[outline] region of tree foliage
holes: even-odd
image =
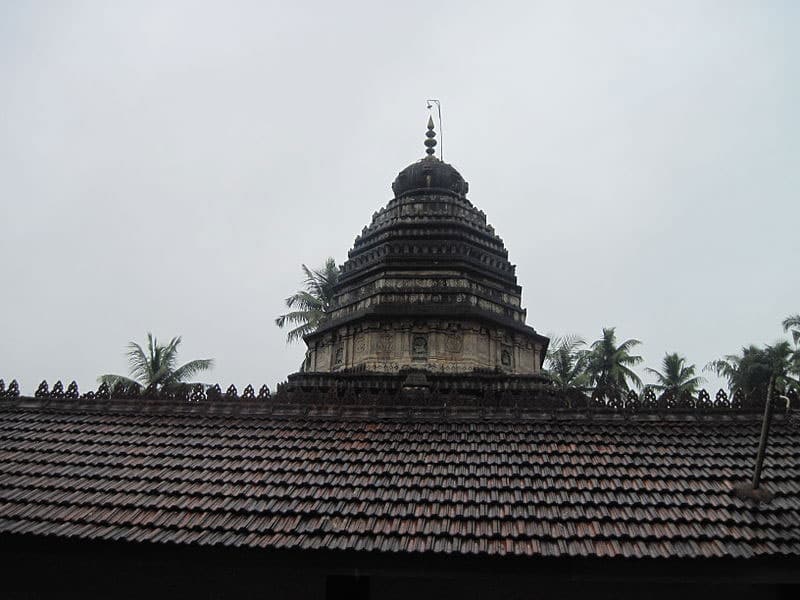
[[[576,335],[567,335],[553,339],[546,358],[546,373],[557,387],[562,391],[566,391],[583,388],[589,385],[589,377],[586,371],[586,360],[585,341]]]
[[[631,354],[632,349],[640,344],[639,340],[629,339],[618,344],[614,328],[603,328],[603,334],[601,338],[592,343],[585,356],[586,370],[590,383],[597,388],[606,389],[616,389],[628,391],[632,385],[638,388],[641,387],[641,380],[632,368],[642,362],[641,356]]]
[[[662,371],[650,368],[644,369],[649,373],[655,376],[657,381],[649,386],[658,391],[665,393],[673,393],[679,395],[685,392],[692,394],[696,393],[700,384],[704,382],[703,378],[696,375],[696,366],[687,364],[686,358],[681,356],[677,353],[667,353],[662,360]]]
[[[797,386],[799,382],[792,375],[796,368],[798,357],[798,351],[792,349],[791,344],[786,340],[762,347],[751,345],[742,348],[741,354],[735,355],[727,355],[706,365],[705,369],[727,379],[730,389],[734,392],[739,391],[750,397],[756,395],[765,395],[767,390],[770,378],[774,376],[776,389],[779,393],[785,391],[788,387]]]
[[[178,349],[181,342],[181,336],[172,338],[168,344],[164,345],[158,343],[156,338],[148,332],[146,350],[132,340],[129,344],[127,353],[130,377],[110,374],[103,375],[98,378],[99,383],[105,383],[112,387],[120,383],[127,385],[135,385],[146,387],[153,385],[157,388],[170,388],[186,382],[201,372],[213,368],[213,359],[201,359],[188,362],[180,366],[176,366]]]
[[[289,325],[295,326],[287,332],[287,342],[290,343],[301,339],[306,335],[314,331],[327,319],[334,293],[335,286],[338,281],[340,271],[333,258],[328,258],[321,269],[313,270],[302,264],[301,266],[305,276],[304,284],[305,288],[296,292],[285,300],[285,304],[290,311],[276,318],[275,322],[278,327],[283,328]]]
[[[793,342],[796,348],[800,346],[800,314],[796,314],[788,317],[782,322],[783,330],[788,333],[790,332],[792,336]]]

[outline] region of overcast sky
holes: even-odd
[[[125,345],[151,331],[161,338],[183,335],[182,359],[214,357],[218,366],[202,381],[273,386],[299,367],[303,344],[288,346],[273,320],[301,281],[300,264],[319,265],[330,254],[341,264],[360,230],[391,197],[390,184],[399,170],[423,156],[427,97],[442,101],[444,155],[470,183],[470,200],[487,214],[515,262],[530,326],[543,333],[574,333],[596,340],[603,326],[616,326],[621,338],[638,337],[646,364],[657,368],[665,352],[678,351],[699,366],[750,343],[769,343],[782,337],[781,319],[800,310],[800,123],[800,2],[427,2],[37,1],[1,0],[0,22],[0,378],[16,379],[31,395],[40,380],[76,380],[85,392],[101,373],[126,373]]]

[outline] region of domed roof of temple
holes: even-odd
[[[429,117],[425,143],[427,156],[403,169],[392,184],[394,196],[387,205],[374,213],[370,224],[362,230],[342,267],[340,284],[367,277],[389,265],[415,270],[439,270],[456,268],[479,272],[483,278],[516,286],[515,267],[508,260],[508,254],[501,239],[487,222],[485,213],[477,208],[466,198],[468,184],[456,169],[434,155],[436,144],[433,121]]]
[[[434,156],[434,148],[436,144],[433,120],[429,117],[425,143],[428,156],[408,166],[400,172],[391,186],[396,199],[415,192],[422,192],[426,193],[435,192],[454,194],[461,197],[465,197],[468,191],[468,184],[455,168]]]
[[[415,163],[411,164],[400,172],[392,185],[392,190],[397,198],[416,192],[434,192],[451,193],[464,198],[468,191],[468,184],[455,168],[433,156],[428,156]]]

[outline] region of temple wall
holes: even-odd
[[[381,372],[395,372],[407,367],[422,368],[437,372],[469,372],[475,369],[496,369],[515,374],[540,374],[539,360],[542,350],[541,343],[534,338],[518,332],[495,327],[489,328],[476,322],[447,320],[425,319],[374,322],[342,327],[313,341],[308,349],[305,367],[306,371],[329,372],[358,368]]]

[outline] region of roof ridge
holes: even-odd
[[[24,411],[91,414],[118,414],[198,416],[215,418],[261,416],[277,418],[305,418],[311,420],[359,420],[484,422],[593,421],[673,422],[719,420],[748,421],[761,418],[761,409],[753,407],[714,406],[699,408],[636,408],[613,407],[564,408],[550,405],[535,398],[515,398],[509,403],[480,399],[451,398],[447,395],[431,395],[419,401],[398,396],[396,405],[383,399],[351,401],[319,395],[315,398],[295,397],[287,400],[279,395],[264,399],[239,397],[197,401],[174,399],[81,397],[77,398],[20,397],[0,399],[0,413]],[[775,417],[779,419],[787,415],[776,411]]]

